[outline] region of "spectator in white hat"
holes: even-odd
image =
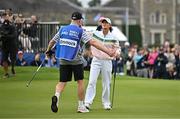
[[[16,66],[27,66],[27,62],[26,61],[23,57],[23,52],[22,51],[18,51],[18,57],[16,61]]]

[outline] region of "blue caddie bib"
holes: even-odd
[[[83,29],[75,25],[67,25],[69,26],[62,27],[59,31],[59,39],[57,43],[56,44],[56,49],[55,54],[56,58],[60,59],[64,59],[70,61],[72,61],[76,56],[79,50],[80,46],[80,40],[82,36]]]

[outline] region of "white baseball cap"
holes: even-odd
[[[100,17],[98,21],[101,22],[102,20],[103,19],[104,19],[103,15],[102,17]]]
[[[102,19],[101,17],[101,22],[105,20],[107,22],[110,24],[111,24],[111,20],[108,18],[107,17],[103,17]]]
[[[18,51],[18,54],[23,54],[23,51]]]

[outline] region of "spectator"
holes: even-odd
[[[127,75],[130,76],[135,76],[136,74],[135,70],[135,66],[133,58],[134,56],[132,55],[134,55],[131,50],[128,54],[128,55],[126,63],[126,67]]]
[[[164,51],[165,52],[167,52],[170,47],[170,42],[167,40],[165,40],[163,45]]]
[[[15,23],[17,31],[17,35],[19,42],[18,43],[18,47],[22,49],[22,48],[26,47],[22,45],[23,43],[22,44],[23,41],[19,39],[20,34],[23,32],[23,27],[24,19],[22,15],[23,14],[18,14],[18,15],[15,20]]]
[[[54,54],[50,55],[52,56],[47,56],[46,54],[45,61],[45,65],[44,63],[45,67],[57,67],[57,61]]]
[[[175,56],[176,60],[175,64],[176,68],[174,69],[176,69],[175,74],[175,79],[180,79],[180,51],[177,51],[176,49]]]
[[[167,75],[166,64],[168,63],[168,59],[167,58],[164,54],[164,50],[165,49],[161,48],[159,49],[159,53],[155,61],[154,74],[154,78],[165,79],[167,79]]]
[[[154,69],[154,64],[156,59],[158,55],[158,53],[156,49],[157,48],[152,48],[152,52],[151,50],[148,57],[149,69],[148,68],[149,76],[151,78],[153,78],[153,77],[154,73],[153,75]]]
[[[17,46],[17,35],[15,26],[13,24],[10,19],[11,19],[8,14],[4,13],[3,18],[5,20],[2,20],[3,22],[2,26],[0,28],[0,39],[2,42],[2,63],[4,71],[4,75],[3,78],[8,78],[9,76],[8,70],[9,64],[9,63],[11,63],[11,71],[14,76],[15,74],[15,72],[14,67],[16,58]],[[10,62],[8,61],[9,57],[10,55]]]
[[[39,45],[38,31],[38,27],[37,23],[38,21],[36,16],[34,15],[32,15],[31,18],[30,26],[29,26],[27,30],[28,30],[28,36],[32,44],[32,49],[37,49]]]
[[[2,14],[0,18],[0,24],[4,24],[3,23],[5,19],[7,14],[6,13],[2,13]]]
[[[121,48],[119,48],[120,56],[121,57],[117,58],[117,64],[116,68],[118,68],[116,70],[118,75],[122,75],[120,76],[124,75],[124,58],[123,54],[121,50]],[[113,60],[113,63],[116,63],[114,61],[116,60]],[[115,67],[115,64],[114,65]]]
[[[168,78],[170,79],[174,79],[174,69],[176,60],[175,57],[174,53],[175,49],[176,48],[172,48],[172,49],[169,47],[168,47],[166,52],[165,53],[166,58],[167,56],[168,62],[166,65],[167,72],[168,74]]]
[[[134,54],[133,60],[135,67],[136,75],[138,75],[138,71],[140,73],[138,69],[137,68],[137,64],[143,56],[143,52],[142,48],[140,49],[135,48],[131,50],[134,50],[135,50],[136,54]],[[135,51],[133,51],[133,52],[134,52]]]
[[[36,53],[38,54],[35,54],[34,60],[30,63],[32,67],[33,66],[40,66],[42,62],[40,58],[40,53]]]
[[[23,57],[23,52],[22,51],[18,51],[18,57],[16,61],[16,66],[27,66],[27,62],[26,61]]]
[[[32,47],[31,42],[28,36],[29,35],[26,35],[22,30],[18,37],[18,39],[20,42],[22,46],[23,50],[27,51],[28,53],[31,49],[31,45]]]
[[[7,8],[9,9],[5,9],[5,13],[9,16],[9,20],[11,23],[15,21],[14,20],[13,12],[11,8]]]
[[[141,53],[142,52],[141,56],[142,54],[142,56],[137,63],[137,76],[140,77],[144,77],[148,78],[148,65],[149,65],[148,61],[148,57],[149,53],[146,49],[142,49]]]
[[[128,57],[128,53],[130,45],[130,44],[127,40],[124,44],[124,47],[122,47],[122,52],[124,55],[124,60],[126,61]]]

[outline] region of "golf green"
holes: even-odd
[[[59,105],[59,109],[58,113],[51,112],[50,106],[51,102],[51,98],[54,94],[55,86],[59,79],[59,70],[55,68],[41,68],[34,79],[29,87],[26,87],[27,82],[32,78],[33,73],[37,67],[16,67],[16,76],[5,79],[0,78],[0,118],[6,119],[15,118],[21,119],[26,118],[30,119],[37,118],[48,118],[46,119],[55,118],[62,119],[67,118],[90,119],[101,118],[105,119],[120,118],[159,118],[170,118],[168,119],[176,118],[180,118],[180,80],[164,80],[140,78],[136,77],[121,76],[117,76],[116,79],[114,101],[113,109],[109,111],[103,109],[101,101],[101,93],[102,89],[101,78],[98,79],[97,86],[97,91],[95,99],[93,104],[89,113],[77,113],[77,84],[73,81],[68,83],[64,91],[61,96]],[[87,70],[85,73],[85,87],[87,86],[89,73]],[[0,76],[2,77],[3,74],[2,67],[0,69]]]

